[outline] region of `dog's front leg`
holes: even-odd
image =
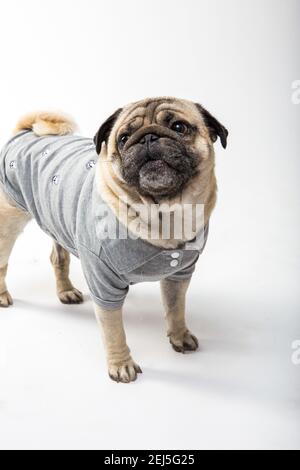
[[[123,323],[122,310],[106,310],[95,304],[94,306],[97,319],[102,328],[104,344],[106,349],[109,377],[116,382],[128,383],[137,380],[137,374],[142,373],[141,368],[131,359],[130,350],[126,342],[126,337]]]
[[[179,281],[173,281],[166,279],[161,282],[162,297],[165,310],[168,329],[168,335],[170,339],[170,342],[176,352],[194,351],[198,349],[199,345],[197,338],[191,334],[186,325],[185,314],[186,294],[191,280]]]

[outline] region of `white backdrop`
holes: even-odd
[[[12,257],[8,280],[16,304],[10,311],[0,311],[0,448],[296,448],[300,441],[300,366],[292,363],[292,342],[300,339],[299,248],[300,229],[299,218],[299,123],[300,105],[292,100],[292,83],[300,77],[299,42],[299,0],[217,0],[153,1],[54,0],[50,2],[12,0],[0,2],[0,142],[5,142],[20,115],[36,109],[58,109],[74,115],[84,135],[92,136],[104,119],[121,105],[147,96],[172,95],[201,102],[229,128],[230,136],[227,152],[217,145],[217,173],[219,184],[219,202],[213,217],[209,242],[195,275],[189,297],[189,319],[193,331],[200,339],[202,350],[194,355],[177,356],[166,342],[158,285],[143,285],[133,288],[126,306],[127,333],[134,357],[144,369],[144,375],[136,384],[125,386],[110,383],[106,376],[104,355],[90,300],[80,307],[62,307],[55,298],[53,277],[48,261],[50,242],[32,222],[18,242]],[[78,262],[74,262],[72,270],[78,287],[86,290]]]

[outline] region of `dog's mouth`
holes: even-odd
[[[187,151],[186,147],[171,139],[162,137],[148,145],[138,143],[125,148],[121,155],[121,167],[122,175],[127,184],[136,188],[141,195],[146,196],[151,196],[158,200],[174,197],[182,192],[183,188],[187,185],[191,178],[196,174],[199,163],[199,155]]]
[[[160,159],[153,161],[149,161],[142,166],[139,173],[139,185],[141,190],[145,193],[150,195],[159,196],[169,195],[173,193],[177,190],[179,185],[181,186],[180,177],[179,173],[175,169],[170,167],[164,160]]]

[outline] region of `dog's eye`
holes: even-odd
[[[172,125],[171,129],[176,132],[181,134],[185,134],[188,130],[188,129],[187,125],[183,122],[181,121],[177,121]]]
[[[127,134],[123,134],[119,137],[118,141],[119,147],[124,147],[126,143],[129,139],[129,135]]]

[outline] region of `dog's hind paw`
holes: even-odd
[[[0,308],[7,308],[12,305],[13,305],[13,301],[11,296],[8,291],[5,292],[0,294]]]
[[[60,301],[64,304],[79,304],[83,303],[84,300],[83,295],[80,291],[75,288],[73,288],[73,289],[65,291],[59,292],[58,295]]]

